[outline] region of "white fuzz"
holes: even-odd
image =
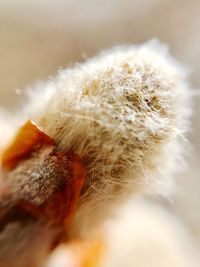
[[[165,48],[156,42],[151,42],[144,45],[118,47],[107,51],[87,61],[83,64],[77,64],[72,68],[59,71],[58,75],[46,83],[39,85],[37,89],[31,92],[30,102],[24,110],[25,117],[34,121],[49,135],[56,140],[58,150],[65,151],[71,151],[79,155],[87,167],[86,180],[79,203],[75,221],[79,222],[81,217],[83,227],[98,219],[98,212],[106,214],[107,205],[108,201],[119,198],[134,192],[154,193],[168,196],[172,189],[171,174],[177,167],[177,160],[180,156],[181,142],[186,127],[185,120],[188,114],[189,93],[185,84],[183,72],[180,68],[168,54]],[[75,231],[81,228],[78,222]]]
[[[0,108],[0,154],[1,156],[1,152],[9,145],[9,143],[14,136],[15,128],[16,130],[19,123],[17,118],[12,118],[14,117],[10,114],[6,112]]]
[[[151,198],[134,198],[120,206],[112,219],[107,221],[103,224],[101,229],[95,237],[95,233],[88,243],[73,243],[66,245],[60,245],[50,256],[45,267],[55,267],[59,266],[82,267],[86,266],[99,267],[130,267],[134,266],[141,267],[167,267],[171,266],[182,267],[195,267],[199,266],[198,261],[198,253],[194,246],[194,242],[184,226],[173,214],[162,205],[157,203],[155,199]]]
[[[139,200],[126,203],[114,219],[106,224],[104,229],[105,245],[105,250],[101,260],[96,267],[129,267],[133,266],[142,267],[167,267],[171,266],[182,267],[196,267],[200,265],[197,262],[197,254],[192,243],[193,241],[190,237],[185,228],[176,217],[159,205],[150,201]]]

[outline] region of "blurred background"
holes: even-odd
[[[80,61],[95,54],[102,49],[125,43],[142,43],[157,37],[160,41],[168,44],[172,55],[189,68],[190,72],[189,82],[195,93],[194,102],[194,111],[191,130],[189,138],[192,144],[192,148],[189,157],[189,168],[177,177],[178,191],[174,201],[175,210],[180,216],[200,247],[200,137],[200,124],[199,119],[200,105],[200,97],[198,96],[200,84],[200,0],[194,0],[93,0],[20,0],[0,0],[0,106],[13,110],[21,100],[25,88],[56,73],[57,69],[61,67],[67,67],[75,62]]]

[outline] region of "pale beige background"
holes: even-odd
[[[26,0],[0,0],[0,105],[13,110],[23,97],[23,91],[25,87],[41,79],[46,79],[49,75],[53,75],[59,67],[65,67],[77,61],[82,61],[85,57],[90,56],[102,49],[124,43],[141,43],[153,38],[158,38],[163,42],[168,43],[172,54],[191,69],[190,83],[197,94],[200,86],[200,0],[98,0]],[[199,111],[200,97],[194,96],[194,113],[190,136],[193,147],[189,159],[189,168],[177,178],[179,190],[174,206],[197,241],[200,245],[200,132]]]

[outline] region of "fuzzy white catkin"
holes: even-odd
[[[23,112],[11,119],[7,119],[4,113],[0,114],[1,128],[0,138],[5,141],[0,149],[1,150],[6,146],[17,123],[24,123],[31,118],[43,131],[54,139],[56,143],[56,150],[64,152],[72,152],[79,155],[86,168],[86,175],[83,189],[68,234],[72,239],[82,237],[89,238],[96,230],[101,229],[104,221],[110,217],[115,218],[116,210],[129,196],[137,196],[137,194],[169,197],[174,187],[172,178],[173,174],[179,167],[182,155],[184,136],[188,126],[188,116],[190,112],[190,95],[186,81],[184,71],[171,57],[168,53],[166,47],[156,42],[152,42],[142,45],[134,45],[119,47],[104,52],[82,64],[77,64],[73,67],[65,70],[60,70],[56,77],[52,78],[45,83],[40,83],[37,87],[30,90],[28,100]],[[106,267],[108,262],[115,264],[115,259],[119,253],[119,248],[112,238],[116,237],[118,241],[124,244],[124,254],[128,256],[133,253],[128,249],[133,247],[133,252],[144,253],[136,245],[134,249],[134,238],[145,243],[148,239],[164,251],[164,256],[171,252],[172,260],[169,265],[182,266],[182,248],[179,249],[179,237],[173,239],[176,228],[164,224],[165,218],[171,226],[171,220],[168,216],[162,215],[160,224],[155,222],[160,215],[152,215],[148,207],[141,206],[141,215],[137,208],[131,208],[127,207],[127,212],[121,214],[119,219],[108,227],[108,235],[105,231],[104,237],[108,237],[107,242],[110,249],[103,259],[102,266]],[[48,246],[43,241],[37,247],[39,251],[45,251]],[[127,266],[132,266],[132,260],[139,261],[142,257],[127,259]],[[40,167],[40,178],[48,176],[46,170]],[[29,260],[30,249],[22,258],[26,264]],[[47,254],[43,253],[37,261],[39,264]],[[149,227],[148,218],[154,220]],[[34,164],[34,158],[30,157],[29,162]],[[168,231],[170,237],[164,233],[162,229]],[[125,259],[118,257],[119,262],[124,262]],[[14,266],[23,266],[20,261]],[[25,164],[22,160],[21,165],[22,171]],[[159,236],[155,234],[158,228],[160,230]],[[142,223],[146,232],[139,227]],[[122,231],[126,228],[130,235]],[[135,214],[128,216],[130,210]],[[172,249],[174,241],[174,254]],[[25,235],[29,238],[29,232]],[[148,249],[144,252],[148,255]],[[154,267],[154,258],[152,263]]]
[[[105,225],[104,233],[106,248],[99,263],[96,267],[130,267],[134,266],[141,267],[167,267],[171,266],[182,267],[195,267],[199,266],[197,259],[198,254],[194,246],[193,241],[183,224],[171,212],[167,211],[160,205],[140,199],[136,201],[134,200],[124,204],[119,210],[115,220],[108,221]]]
[[[103,250],[98,254],[93,251],[95,259],[90,266],[80,262],[82,257],[78,257],[77,247],[60,245],[51,255],[45,267],[67,266],[74,267],[92,266],[93,267],[131,267],[135,266],[140,267],[167,267],[171,266],[182,267],[195,267],[199,266],[197,259],[198,253],[194,246],[193,241],[183,224],[179,221],[177,217],[168,210],[163,209],[162,205],[148,199],[131,199],[119,207],[115,215],[114,219],[109,220],[104,223],[101,230],[101,246],[103,242]],[[91,248],[94,243],[93,239],[90,244]]]
[[[171,177],[173,171],[177,169],[178,163],[181,157],[181,145],[187,125],[187,119],[189,112],[190,95],[185,82],[184,71],[169,55],[165,46],[161,45],[157,42],[150,42],[139,46],[134,45],[119,47],[106,51],[82,64],[77,64],[72,68],[60,70],[57,76],[30,91],[30,100],[24,110],[25,117],[34,121],[49,135],[56,140],[58,150],[71,151],[78,154],[86,165],[86,180],[78,206],[74,222],[75,228],[74,232],[87,231],[87,226],[97,221],[107,213],[108,204],[133,192],[153,193],[168,196],[174,186]],[[81,220],[82,224],[77,223]]]

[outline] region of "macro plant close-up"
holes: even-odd
[[[197,0],[190,2],[178,0],[141,0],[109,1],[53,0],[31,1],[1,0],[0,5],[0,68],[1,74],[0,85],[0,267],[165,267],[200,267],[200,212],[198,206],[200,195],[199,165],[200,151],[199,97],[200,39],[198,35],[200,4]]]

